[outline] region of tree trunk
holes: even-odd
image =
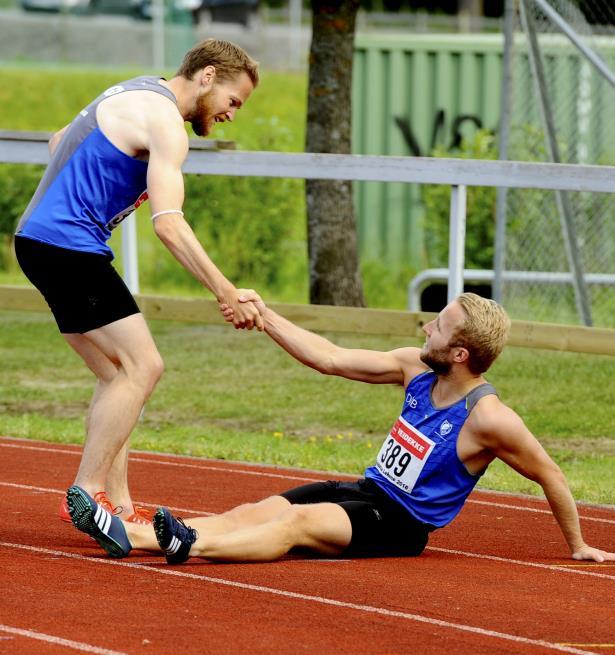
[[[351,142],[351,91],[354,33],[359,0],[312,0],[312,38],[310,50],[306,152],[350,154]],[[310,303],[317,304],[364,306],[357,245],[357,238],[351,181],[325,180],[306,180],[306,193],[308,224],[308,248],[310,267]]]

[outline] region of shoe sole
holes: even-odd
[[[108,527],[113,517],[100,506],[89,499],[80,489],[72,488],[67,492],[67,500],[73,524],[81,531],[89,535],[113,558],[125,558],[131,550],[107,534],[99,527],[97,520],[101,522]],[[93,502],[95,503],[95,507],[91,507]]]

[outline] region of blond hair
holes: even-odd
[[[216,70],[216,81],[222,82],[234,79],[243,72],[247,74],[255,88],[258,84],[259,80],[258,63],[251,58],[242,48],[228,41],[209,38],[193,47],[185,56],[176,75],[191,80],[196,72],[208,66],[214,66]]]
[[[485,372],[499,355],[503,349],[508,337],[510,328],[510,320],[503,307],[493,300],[483,298],[473,293],[462,293],[455,301],[462,307],[465,317],[464,321],[457,326],[449,342],[449,346],[466,348],[469,352],[468,366],[473,373],[478,374]]]

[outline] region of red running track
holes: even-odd
[[[161,655],[169,653],[261,654],[298,653],[373,655],[410,653],[424,655],[587,653],[615,653],[615,564],[578,563],[568,558],[567,548],[543,500],[476,491],[452,525],[435,533],[425,554],[415,559],[334,560],[291,557],[269,564],[217,564],[194,558],[182,566],[168,567],[162,558],[142,552],[121,561],[109,559],[92,540],[55,517],[61,494],[71,482],[79,460],[80,448],[0,437],[0,654],[120,653]],[[137,452],[131,455],[131,485],[136,497],[144,503],[165,504],[186,516],[216,512],[313,480],[326,479],[323,473]],[[615,508],[580,506],[586,541],[615,551]]]

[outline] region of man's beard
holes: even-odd
[[[446,375],[451,371],[452,364],[448,359],[448,355],[450,352],[450,347],[444,347],[430,352],[422,350],[420,354],[420,359],[438,375]]]
[[[201,96],[197,100],[195,110],[190,120],[192,128],[195,134],[202,137],[206,136],[210,133],[213,126],[212,120],[214,119],[213,104],[209,94]]]

